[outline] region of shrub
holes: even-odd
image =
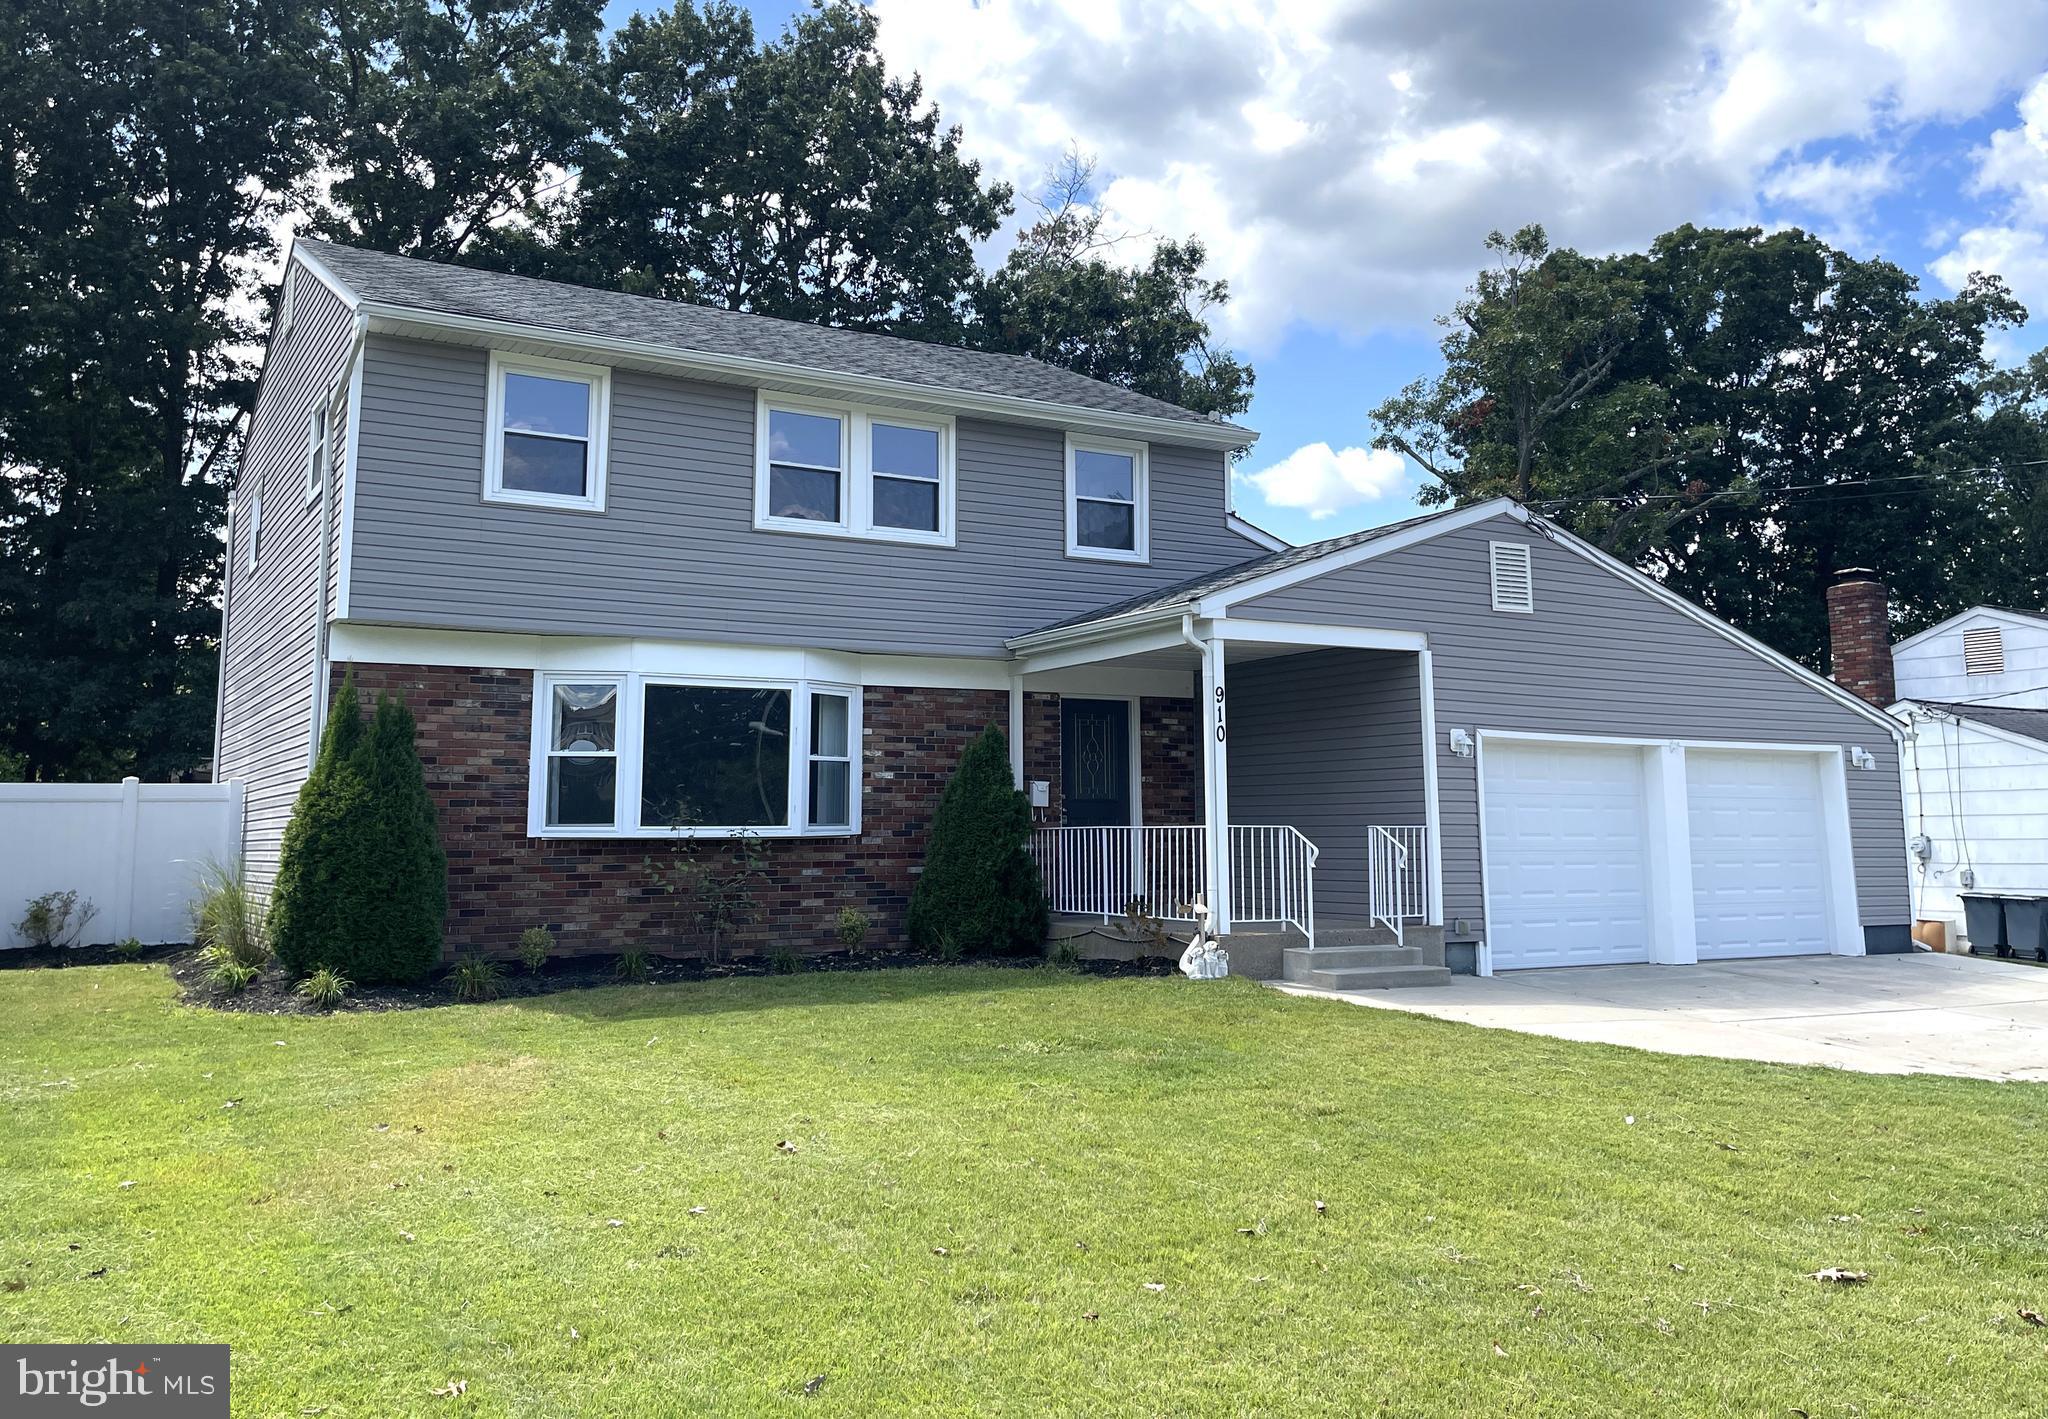
[[[231,960],[239,964],[259,968],[270,960],[265,905],[249,888],[241,865],[208,859],[200,864],[199,891],[192,908],[195,943],[212,958]]]
[[[1047,963],[1055,968],[1070,969],[1077,967],[1081,959],[1080,951],[1077,943],[1072,937],[1064,937],[1054,941],[1048,942],[1046,948]]]
[[[458,999],[466,1001],[481,1001],[495,998],[499,992],[500,968],[496,962],[482,956],[472,954],[461,959],[449,972],[448,986]]]
[[[963,951],[958,937],[949,931],[940,932],[935,947],[938,956],[945,962],[957,962],[962,958]]]
[[[146,949],[140,939],[131,935],[114,945],[113,950],[118,959],[132,962],[140,957]]]
[[[223,955],[212,958],[206,977],[210,985],[217,991],[224,994],[238,994],[247,988],[260,974],[260,967]]]
[[[295,989],[298,996],[317,1008],[331,1009],[347,996],[353,984],[347,977],[330,968],[320,968],[301,980]]]
[[[272,901],[272,937],[278,955],[293,970],[304,974],[328,966],[366,984],[424,978],[439,959],[446,900],[445,861],[416,745],[413,717],[400,701],[382,696],[367,727],[359,708],[351,670],[337,695],[314,769],[302,789],[284,839],[282,859]]]
[[[968,747],[936,810],[926,849],[924,868],[911,895],[908,924],[912,941],[923,946],[938,945],[949,935],[968,951],[995,953],[1040,952],[1049,931],[1049,916],[1037,867],[1027,852],[1031,823],[1027,797],[1014,786],[1005,736],[992,724]]]
[[[554,950],[555,937],[544,925],[527,928],[521,935],[518,945],[518,956],[530,973],[538,974]]]
[[[858,951],[863,945],[870,928],[869,918],[857,908],[848,907],[841,910],[837,919],[837,935],[843,946],[849,951]]]
[[[646,951],[636,948],[622,951],[615,962],[614,976],[621,981],[637,982],[646,980],[649,974],[649,959]]]
[[[768,962],[771,973],[785,975],[798,973],[802,969],[803,961],[801,955],[791,947],[785,945],[774,948],[769,955]]]
[[[16,929],[34,948],[68,948],[76,944],[84,929],[97,914],[97,907],[89,900],[82,900],[75,890],[45,892],[29,901],[24,916],[16,925]]]

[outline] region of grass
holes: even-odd
[[[272,1018],[185,1009],[158,965],[9,973],[0,979],[0,1283],[0,1334],[22,1341],[216,1341],[232,1345],[237,1413],[346,1416],[751,1413],[1535,1414],[1962,1415],[2037,1412],[2048,1336],[2017,1313],[2048,1310],[2048,1095],[2038,1086],[1864,1076],[1662,1056],[1499,1033],[1221,983],[956,968],[632,987],[428,1012]],[[1862,1287],[1806,1279],[1827,1265],[1872,1273]]]

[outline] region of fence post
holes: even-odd
[[[103,926],[107,940],[117,942],[134,935],[134,903],[140,817],[140,782],[135,776],[121,779],[119,805],[113,840],[115,888]]]

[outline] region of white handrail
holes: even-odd
[[[1233,922],[1274,922],[1299,929],[1310,949],[1314,949],[1314,868],[1319,852],[1315,844],[1294,827],[1285,825],[1232,825],[1230,839],[1232,871],[1231,915]]]
[[[1191,921],[1194,900],[1208,898],[1206,829],[1199,825],[1146,825],[1134,827],[1044,827],[1033,830],[1030,847],[1041,873],[1049,905],[1056,914],[1099,916],[1106,922],[1124,915],[1134,903],[1160,920]],[[1230,832],[1233,921],[1281,923],[1298,929],[1312,949],[1314,942],[1314,871],[1319,849],[1303,833],[1287,825],[1233,825]]]
[[[1406,919],[1426,922],[1432,919],[1426,863],[1427,828],[1423,825],[1374,825],[1392,836],[1404,848],[1407,870],[1396,881],[1395,901],[1399,915]]]
[[[1402,884],[1408,873],[1408,852],[1406,846],[1386,828],[1376,826],[1368,829],[1368,874],[1369,918],[1374,924],[1383,925],[1392,931],[1397,947],[1403,944]]]

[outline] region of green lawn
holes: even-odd
[[[11,1340],[208,1340],[233,1345],[236,1412],[257,1415],[817,1413],[2038,1414],[2048,1382],[2048,1333],[2018,1316],[2048,1309],[2048,1094],[2039,1086],[1871,1077],[1659,1056],[1500,1033],[1222,984],[966,969],[760,979],[571,994],[480,1008],[278,1019],[184,1009],[158,966],[0,974],[0,1281],[0,1334]],[[1871,1272],[1854,1288],[1806,1279],[1827,1265]]]

